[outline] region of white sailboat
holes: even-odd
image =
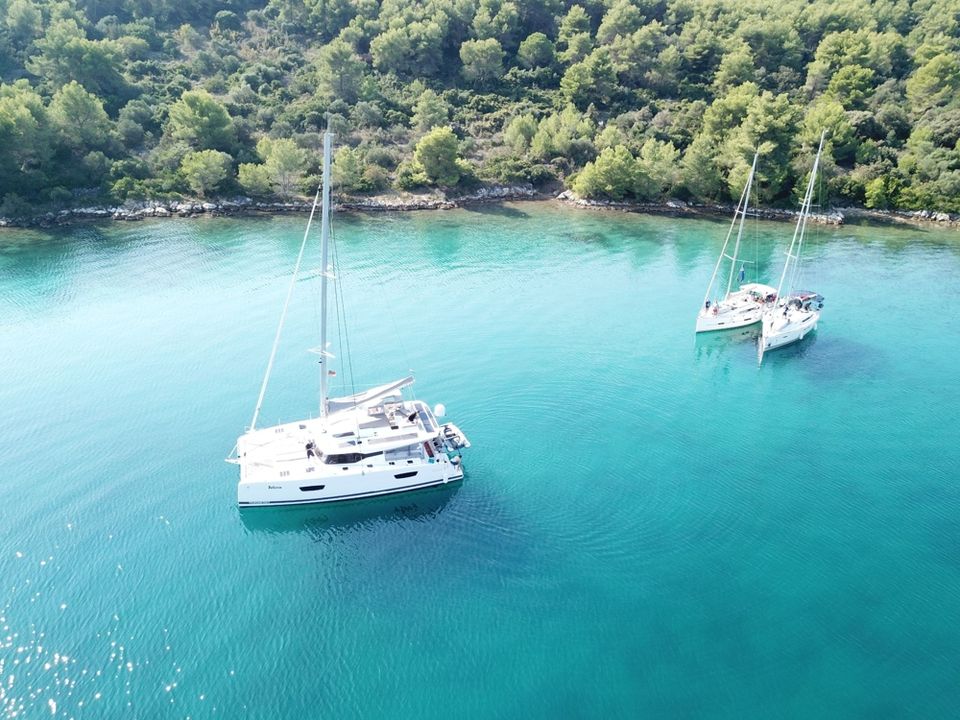
[[[740,200],[737,207],[696,320],[696,333],[744,327],[759,322],[765,305],[774,299],[775,289],[767,285],[756,283],[740,284],[737,290],[732,290],[734,277],[737,273],[737,264],[748,206],[759,153],[756,153]],[[724,258],[730,261],[725,296],[720,300],[711,299]],[[738,228],[732,254],[727,252],[734,229]],[[742,283],[745,271],[741,265],[738,281]]]
[[[817,328],[824,299],[822,295],[810,291],[794,289],[799,285],[803,242],[812,203],[816,177],[825,137],[825,130],[822,135],[807,186],[796,228],[786,255],[786,260],[777,291],[778,302],[765,310],[761,325],[761,335],[759,343],[759,359],[762,363],[763,352],[782,347],[801,340]],[[781,292],[787,287],[786,296]]]
[[[321,190],[315,197],[250,427],[236,442],[236,455],[227,459],[241,468],[237,494],[240,507],[297,505],[352,500],[418,490],[463,480],[461,450],[471,445],[463,433],[453,424],[436,420],[446,412],[441,404],[433,410],[423,401],[403,399],[402,390],[415,382],[411,376],[344,397],[328,397],[328,362],[333,356],[327,350],[327,285],[334,278],[328,260],[330,229],[330,178],[332,133],[325,133],[321,213],[321,327],[318,353],[321,357],[320,416],[258,429],[257,424],[292,292],[295,285]]]

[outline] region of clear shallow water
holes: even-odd
[[[418,396],[441,402],[472,440],[465,483],[450,491],[331,509],[239,512],[235,506],[235,468],[222,462],[252,410],[305,219],[203,220],[78,227],[54,233],[4,232],[0,242],[0,702],[3,717],[279,717],[952,717],[960,703],[960,515],[957,360],[960,326],[948,309],[960,302],[960,242],[955,234],[867,227],[816,230],[808,251],[807,283],[828,298],[819,332],[799,346],[769,354],[759,368],[751,337],[693,337],[693,321],[727,224],[583,212],[524,203],[487,210],[339,217],[336,227],[356,383],[380,383],[416,368]],[[299,418],[316,407],[314,282],[300,284],[261,422]],[[778,273],[789,225],[757,226],[765,278]]]

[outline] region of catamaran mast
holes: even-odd
[[[333,134],[327,130],[324,134],[324,148],[322,186],[321,243],[321,317],[320,340],[321,367],[320,390],[320,410],[321,416],[327,416],[329,409],[328,382],[329,373],[327,362],[333,355],[327,351],[327,313],[328,301],[327,292],[328,280],[331,276],[328,260],[328,250],[330,229],[331,146]]]
[[[320,187],[316,192],[297,258],[294,270],[286,296],[283,308],[276,332],[274,341],[252,419],[248,431],[254,431],[263,402],[275,359],[291,298],[298,279],[304,252],[314,217],[317,204],[320,197]],[[324,174],[324,183],[328,175]]]
[[[778,301],[782,296],[784,282],[791,265],[791,260],[794,260],[794,271],[791,275],[791,287],[796,281],[795,273],[796,265],[799,258],[807,220],[812,202],[812,197],[815,184],[815,180],[824,142],[826,131],[824,130],[821,135],[817,154],[812,169],[801,208],[801,213],[794,234],[787,252],[787,257],[777,291]]]

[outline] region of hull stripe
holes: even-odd
[[[289,501],[283,500],[263,502],[238,502],[239,507],[266,507],[288,505],[318,504],[359,499],[385,496],[429,487],[440,486],[464,479],[462,475],[448,479],[446,483],[441,480],[402,487],[383,492],[361,493],[336,496],[328,498],[317,498]]]

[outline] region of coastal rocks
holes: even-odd
[[[911,211],[884,210],[857,208],[842,208],[842,212],[855,219],[884,223],[916,225],[928,225],[932,223],[951,228],[960,228],[960,214],[954,214],[938,211],[921,210]]]
[[[242,196],[228,199],[209,200],[131,201],[119,206],[89,206],[44,213],[31,218],[0,218],[0,227],[48,227],[66,224],[80,220],[107,220],[138,221],[147,218],[193,217],[254,214],[303,213],[310,212],[312,204],[305,200],[265,201]],[[486,185],[467,193],[393,193],[374,196],[339,196],[336,203],[339,208],[366,212],[450,209],[469,205],[517,200],[547,199],[551,197],[538,192],[529,184]],[[557,201],[576,207],[679,216],[729,216],[734,210],[731,206],[719,204],[697,204],[673,198],[657,203],[642,203],[578,198],[572,191],[566,190],[554,196]],[[842,225],[847,219],[914,224],[935,224],[942,227],[960,228],[960,215],[928,210],[906,211],[869,210],[862,208],[842,208],[810,216],[811,222],[828,225]],[[760,208],[750,212],[763,219],[782,221],[795,221],[798,214],[795,210]]]
[[[538,196],[532,185],[526,184],[524,185],[502,186],[493,186],[482,188],[470,194],[461,196],[454,198],[460,202],[473,202],[496,201],[511,199],[528,199]]]
[[[677,199],[670,199],[657,203],[647,203],[579,198],[568,189],[556,196],[556,200],[572,205],[585,208],[614,209],[629,212],[636,212],[665,215],[706,216],[727,216],[735,212],[733,207],[720,204],[700,204],[690,203]],[[760,208],[751,208],[750,214],[762,219],[784,221],[795,221],[799,215],[797,211],[782,209]],[[845,215],[839,209],[825,213],[809,215],[810,222],[827,225],[843,225]]]
[[[451,209],[457,206],[454,202],[437,199],[413,199],[403,198],[399,199],[389,198],[365,198],[361,199],[345,199],[338,203],[336,207],[349,210],[382,211],[430,210],[441,209]]]
[[[522,200],[539,198],[540,196],[531,185],[498,185],[481,188],[471,193],[450,195],[444,194],[434,194],[420,195],[408,194],[379,196],[360,198],[343,197],[337,206],[345,209],[369,211],[397,211],[451,209],[472,204],[481,204],[487,202],[500,202],[508,200]]]
[[[99,220],[138,221],[148,218],[192,217],[251,214],[305,213],[311,211],[312,203],[304,200],[270,201],[255,200],[247,196],[215,201],[203,200],[129,201],[119,206],[89,206],[62,210],[56,213],[48,213],[29,218],[0,218],[0,227],[35,226],[44,227],[66,224],[79,220]],[[395,211],[449,209],[471,204],[542,198],[530,184],[484,186],[469,193],[459,194],[432,193],[416,194],[405,193],[379,196],[339,197],[338,207],[364,211]]]

